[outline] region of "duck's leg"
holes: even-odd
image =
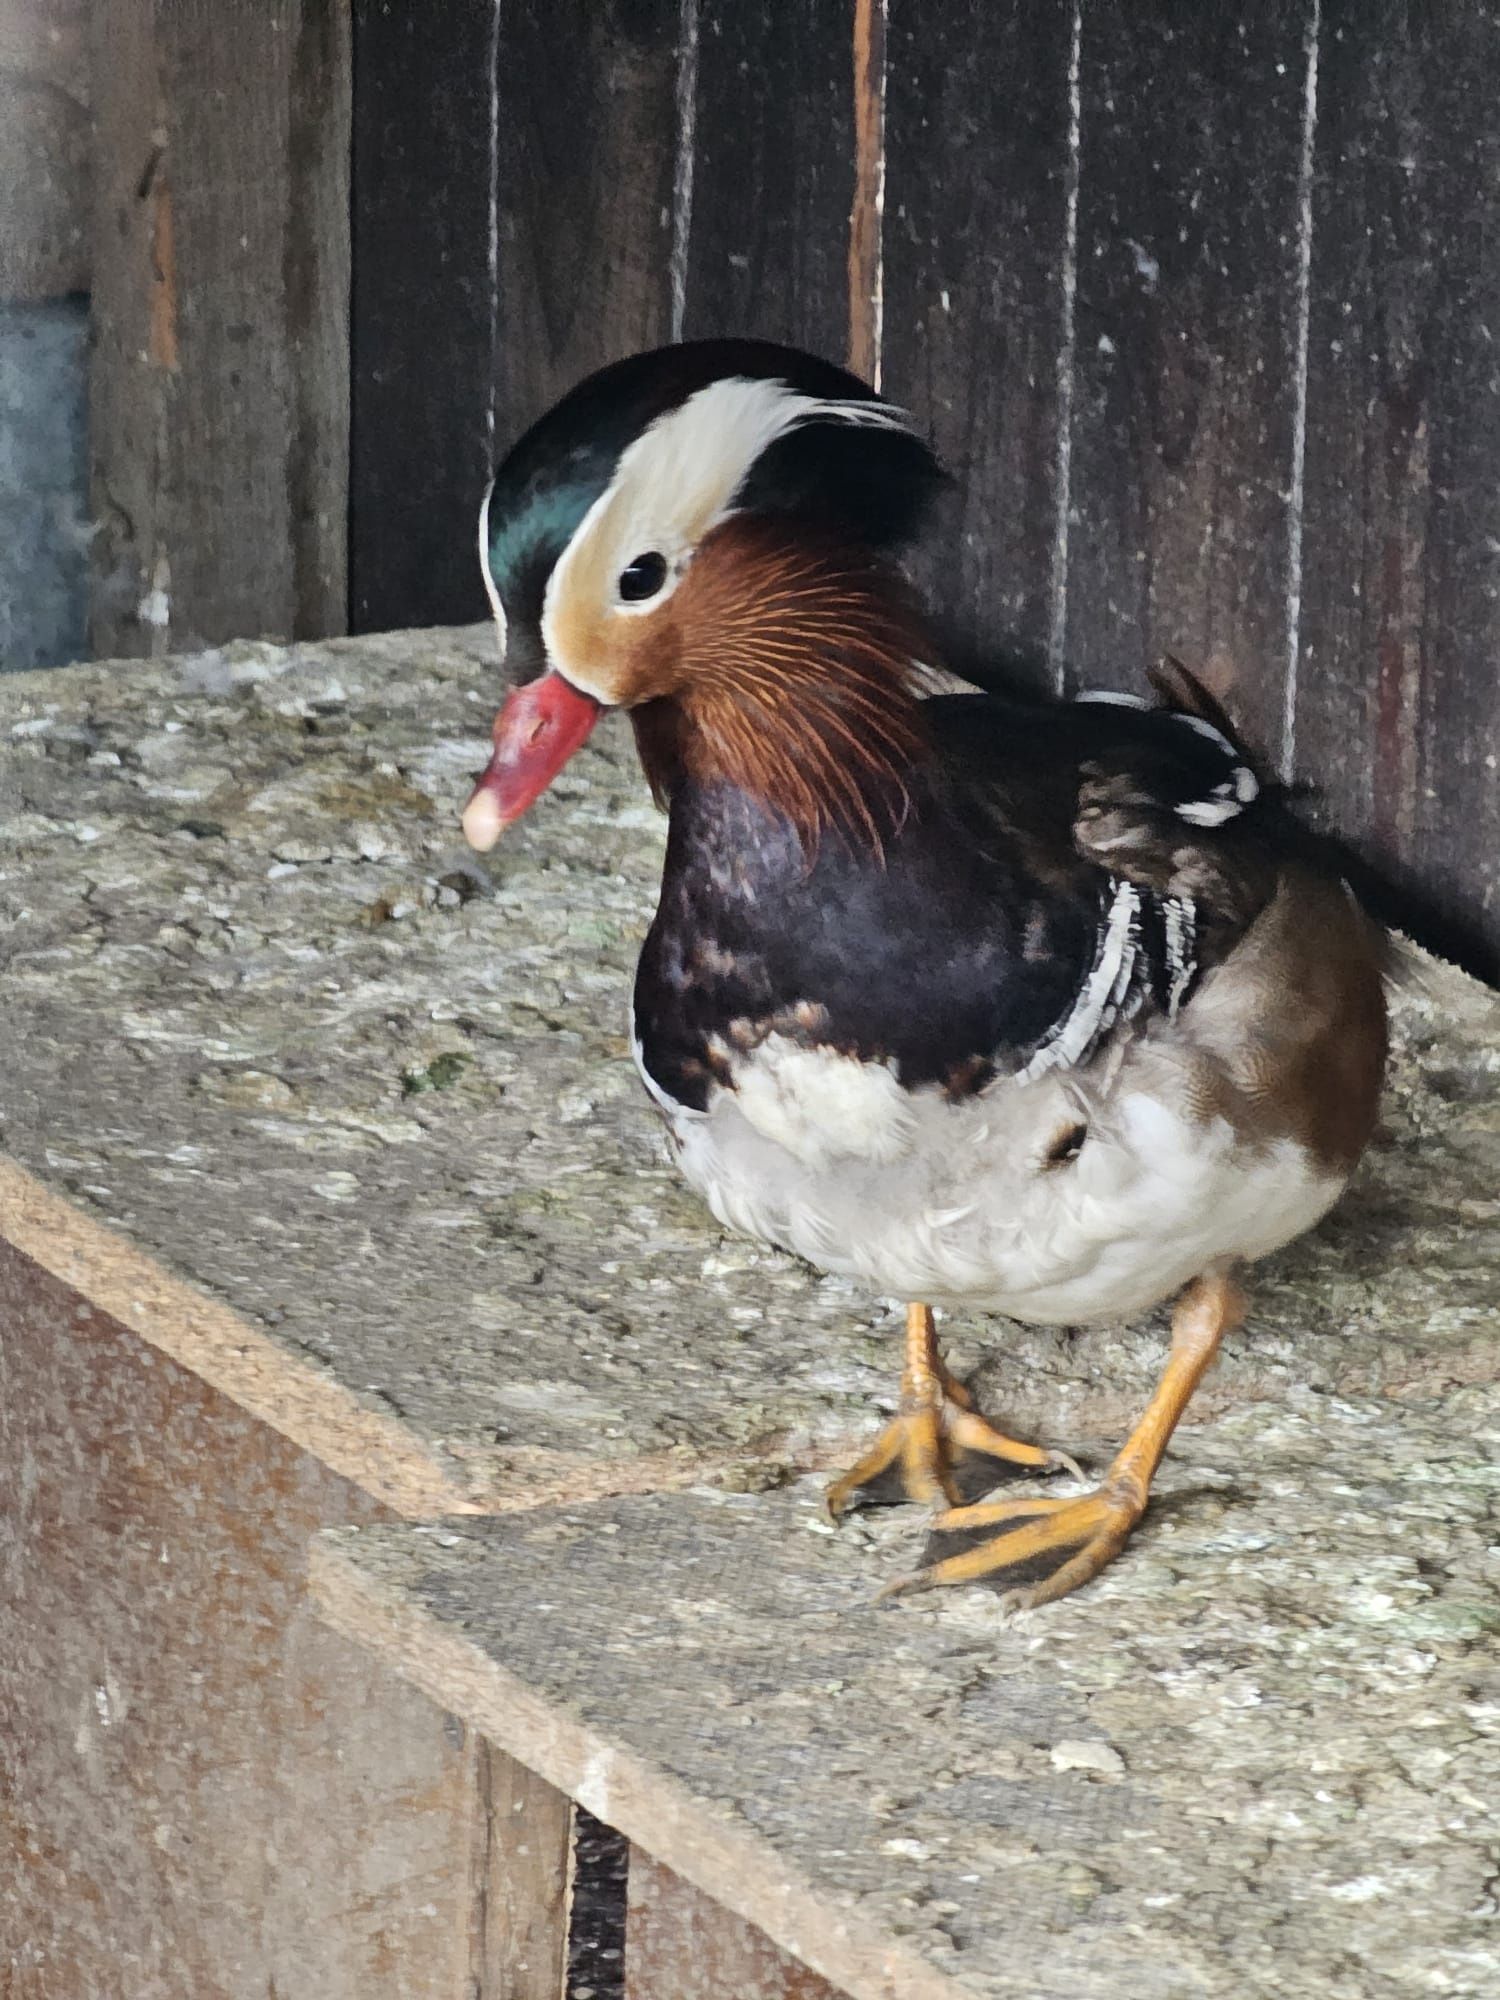
[[[956,1507],[937,1516],[933,1526],[941,1531],[999,1526],[1006,1530],[976,1547],[892,1582],[882,1596],[989,1578],[1050,1563],[1040,1578],[1007,1592],[1005,1602],[1012,1608],[1028,1608],[1059,1598],[1093,1578],[1119,1552],[1145,1508],[1151,1481],[1172,1433],[1224,1337],[1243,1317],[1243,1296],[1226,1273],[1202,1276],[1180,1297],[1173,1317],[1171,1354],[1161,1380],[1143,1416],[1096,1492],[1076,1500],[1029,1498]]]
[[[905,1362],[901,1379],[898,1415],[885,1429],[869,1452],[829,1487],[825,1502],[836,1520],[857,1492],[897,1465],[908,1497],[934,1507],[955,1506],[959,1497],[951,1475],[955,1449],[983,1454],[1038,1471],[1065,1469],[1081,1477],[1078,1466],[1067,1454],[1011,1440],[973,1410],[971,1394],[949,1374],[938,1350],[932,1308],[915,1302],[907,1307]]]

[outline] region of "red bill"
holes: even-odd
[[[463,832],[470,845],[479,852],[489,851],[504,830],[529,808],[588,737],[603,710],[601,704],[579,691],[555,672],[550,672],[512,692],[494,721],[492,755],[462,815]]]

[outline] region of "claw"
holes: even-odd
[[[1089,1493],[1068,1498],[1028,1496],[950,1508],[938,1514],[932,1526],[940,1533],[999,1527],[999,1533],[973,1547],[890,1581],[878,1595],[884,1600],[946,1585],[1002,1577],[1010,1571],[1048,1565],[1040,1578],[1008,1588],[1001,1601],[1005,1611],[1027,1610],[1054,1601],[1093,1579],[1120,1552],[1144,1512],[1151,1482],[1172,1432],[1228,1327],[1238,1323],[1243,1301],[1227,1274],[1221,1270],[1196,1281],[1183,1295],[1174,1314],[1171,1355],[1158,1388],[1101,1486]],[[1036,1453],[1037,1457],[1078,1474],[1078,1468],[1064,1453]],[[983,1422],[965,1415],[963,1422]]]
[[[1068,1454],[1011,1439],[974,1411],[971,1393],[950,1375],[938,1354],[930,1309],[919,1305],[908,1309],[907,1358],[898,1413],[868,1452],[828,1487],[824,1503],[831,1520],[838,1521],[858,1492],[898,1465],[905,1496],[928,1506],[939,1519],[959,1505],[960,1498],[953,1472],[959,1453],[979,1454],[1040,1473],[1064,1469],[1082,1479],[1080,1468]]]
[[[1060,1596],[1093,1577],[1120,1551],[1144,1509],[1144,1497],[1106,1486],[1076,1499],[1027,1498],[950,1510],[933,1524],[942,1533],[1007,1523],[1005,1531],[977,1546],[896,1580],[886,1594],[904,1594],[951,1584],[980,1581],[1054,1555],[1063,1558],[1043,1578],[1005,1593],[1011,1609],[1029,1608]]]

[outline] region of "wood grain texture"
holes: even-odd
[[[289,200],[281,268],[293,404],[287,467],[295,637],[340,634],[348,630],[348,505],[350,425],[350,229],[353,57],[349,0],[303,0],[296,21],[289,90],[288,125]]]
[[[1063,3],[1025,9],[964,0],[937,13],[915,0],[892,0],[887,37],[884,388],[892,400],[913,410],[956,482],[937,508],[932,549],[916,565],[956,665],[981,673],[1003,657],[1024,683],[1045,685],[1059,448],[1058,354],[1063,339],[1067,173],[1067,84],[1072,11]]]
[[[89,641],[96,654],[161,656],[169,645],[167,623],[142,617],[156,570],[166,559],[162,497],[162,451],[169,374],[159,337],[154,337],[175,294],[175,281],[162,254],[169,240],[170,213],[158,174],[162,153],[158,132],[159,66],[153,14],[130,0],[96,0],[89,19],[96,161],[90,255],[93,291],[89,388],[90,510],[97,527],[90,551]]]
[[[625,2000],[763,2000],[842,2000],[841,1991],[784,1953],[761,1931],[715,1902],[639,1848],[631,1849],[625,1965]]]
[[[499,453],[582,376],[613,360],[668,338],[678,8],[664,0],[521,0],[502,9],[496,67],[499,220],[496,355],[496,445]]]
[[[683,333],[689,338],[732,334],[782,340],[842,361],[848,344],[849,223],[857,176],[853,80],[854,0],[783,0],[775,7],[746,6],[738,0],[699,0],[691,210],[688,222]]]
[[[1500,370],[1495,337],[1500,324],[1500,138],[1490,108],[1500,84],[1500,39],[1487,9],[1337,6],[1324,7],[1316,159],[1307,413],[1306,539],[1301,658],[1295,717],[1296,773],[1313,785],[1326,817],[1414,895],[1413,923],[1427,941],[1491,978],[1500,977],[1500,675]]]
[[[93,141],[89,113],[86,0],[0,0],[0,300],[41,300],[87,291],[89,280],[89,220]]]
[[[0,1844],[8,1858],[0,1915],[0,1959],[24,2000],[127,1993],[137,2000],[265,2000],[268,1993],[331,2000],[468,2000],[470,1766],[463,1730],[378,1664],[321,1627],[303,1598],[306,1541],[326,1524],[390,1519],[380,1506],[153,1349],[11,1248],[0,1243],[0,1554],[8,1631],[0,1659]]]
[[[495,357],[494,172],[494,52],[499,0],[454,0],[440,14],[396,0],[355,0],[354,13],[352,388],[350,467],[350,624],[355,632],[480,618],[487,612],[475,551],[475,520],[491,469]]]
[[[94,318],[100,337],[91,408],[96,504],[105,526],[96,552],[92,637],[98,650],[137,654],[218,642],[235,636],[314,637],[344,629],[348,69],[343,0],[283,0],[277,8],[209,6],[206,0],[156,0],[153,8],[103,0],[94,22],[94,93],[103,161],[96,204]]]
[[[371,1410],[304,1355],[288,1355],[258,1327],[200,1289],[178,1278],[120,1234],[98,1222],[0,1155],[0,1238],[202,1381],[401,1514],[415,1516],[465,1511],[472,1503],[440,1454],[424,1450],[407,1425],[387,1411]]]
[[[356,10],[354,433],[351,470],[352,618],[357,631],[480,617],[486,610],[474,545],[477,512],[496,457],[576,380],[608,361],[666,338],[677,11],[657,0],[504,6],[473,0],[446,12],[441,36],[426,15],[386,0],[363,0]]]
[[[319,1537],[312,1586],[340,1628],[363,1635],[448,1707],[523,1755],[713,1901],[760,1928],[788,1955],[861,2000],[1246,1999],[1247,1992],[1419,2000],[1434,1964],[1455,1966],[1467,2000],[1494,1992],[1500,1955],[1481,1903],[1494,1864],[1482,1815],[1462,1805],[1500,1786],[1500,1747],[1464,1695],[1488,1646],[1489,1479],[1500,1392],[1488,1383],[1430,1399],[1381,1396],[1264,1404],[1179,1433],[1162,1475],[1166,1500],[1107,1590],[1082,1591],[1027,1628],[1002,1627],[982,1593],[934,1593],[914,1619],[873,1603],[874,1587],[922,1537],[900,1509],[871,1510],[860,1539],[818,1532],[822,1495],[809,1487],[751,1496],[677,1492],[457,1524],[439,1537],[405,1525]],[[1492,1187],[1500,1133],[1487,1133],[1448,1210]],[[1265,1702],[1258,1729],[1225,1691],[1225,1656]],[[1370,1878],[1392,1884],[1386,1919],[1337,1889]],[[1420,1871],[1412,1870],[1413,1828],[1429,1830]],[[1441,1726],[1449,1758],[1421,1760]],[[1400,1493],[1401,1534],[1391,1534],[1391,1493]],[[1417,1647],[1418,1671],[1391,1670]]]
[[[567,1797],[483,1739],[473,1735],[473,1782],[475,1798],[470,2000],[561,2000],[567,1971],[573,1810]]]
[[[885,177],[886,23],[884,0],[855,0],[852,34],[855,156],[854,193],[850,219],[848,257],[849,305],[848,366],[878,388],[882,369],[884,287],[883,244]]]
[[[552,1703],[541,1676],[515,1675],[488,1656],[471,1634],[454,1630],[402,1585],[371,1577],[367,1542],[323,1535],[309,1551],[309,1588],[321,1614],[335,1630],[369,1649],[508,1754],[517,1755],[559,1790],[654,1854],[684,1880],[696,1879],[711,1903],[754,1925],[825,1977],[836,1976],[861,2000],[959,2000],[947,1975],[930,1971],[918,1954],[875,1933],[859,1916],[824,1899],[798,1869],[789,1869],[741,1815],[703,1811],[691,1792],[622,1742],[617,1731],[602,1735],[580,1707]],[[435,1561],[451,1559],[434,1542]],[[530,1620],[532,1633],[552,1630]],[[563,1663],[570,1648],[555,1650]]]
[[[1289,515],[1296,391],[1299,172],[1302,152],[1304,34],[1310,0],[1284,0],[1252,10],[1188,9],[1170,0],[1084,11],[1080,56],[1081,136],[1071,522],[1064,649],[1068,685],[1142,688],[1145,665],[1171,651],[1204,676],[1256,742],[1275,755],[1280,737],[1289,620]]]

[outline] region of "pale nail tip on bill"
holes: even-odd
[[[503,828],[503,823],[498,804],[492,791],[484,787],[475,792],[464,809],[460,820],[464,836],[470,847],[481,853],[489,851],[496,843]]]

